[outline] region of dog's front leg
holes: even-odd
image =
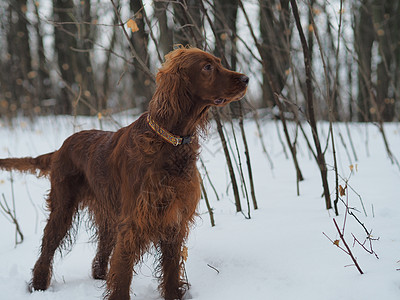
[[[184,240],[184,234],[177,229],[175,229],[170,231],[170,237],[160,241],[161,259],[161,263],[162,273],[161,282],[159,288],[162,295],[166,300],[171,300],[180,299],[181,300],[186,290],[184,286],[188,284],[182,280],[182,270],[181,266],[182,248]]]
[[[107,275],[107,291],[104,299],[113,300],[130,300],[130,287],[134,265],[139,261],[142,250],[144,246],[143,241],[138,239],[139,234],[134,234],[133,229],[127,229],[122,231],[118,234],[115,248],[110,261],[110,269]]]

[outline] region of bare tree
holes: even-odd
[[[168,3],[167,1],[159,0],[154,0],[155,17],[156,17],[158,21],[159,32],[159,45],[163,54],[164,55],[171,51],[173,48],[173,39],[172,30],[168,25],[168,14],[167,16]]]
[[[95,87],[92,64],[91,66],[90,54],[92,47],[90,40],[92,34],[91,31],[90,1],[85,1],[76,9],[73,0],[53,0],[54,33],[55,43],[54,43],[60,75],[63,85],[61,89],[61,94],[58,99],[56,112],[70,114],[74,112],[80,114],[91,114],[90,107],[97,107],[97,95]],[[81,99],[76,99],[76,93],[86,100],[78,102]]]
[[[9,1],[7,9],[7,23],[9,27],[7,33],[7,59],[8,75],[6,79],[8,88],[6,96],[9,100],[11,110],[15,110],[18,108],[22,108],[27,115],[32,112],[34,98],[33,97],[34,93],[31,80],[28,75],[32,72],[29,38],[28,25],[28,21],[26,16],[27,8],[27,4],[26,0],[15,0],[13,1]]]
[[[135,1],[130,1],[130,9],[134,14],[136,23],[138,27],[138,31],[132,32],[131,39],[132,44],[135,49],[138,56],[146,65],[149,69],[150,63],[150,59],[148,51],[148,46],[149,36],[148,32],[145,28],[145,9],[141,0],[137,0]],[[154,91],[154,86],[151,78],[141,69],[141,65],[136,58],[133,61],[133,67],[131,71],[134,92],[135,94],[135,100],[141,110],[145,110],[151,98]]]
[[[287,72],[289,68],[291,29],[290,23],[289,0],[260,0],[260,32],[261,36],[260,53],[263,61],[268,61],[268,71],[264,66],[263,75],[263,81],[262,88],[263,94],[262,103],[269,108],[276,104],[274,100],[274,93],[280,93],[286,84]],[[272,80],[274,87],[271,86],[271,80]]]

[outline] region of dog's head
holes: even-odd
[[[191,97],[197,101],[201,101],[203,105],[218,106],[223,106],[230,102],[240,100],[245,94],[248,86],[249,78],[245,75],[237,72],[231,71],[223,67],[220,59],[208,53],[196,48],[180,48],[171,52],[165,56],[166,61],[163,66],[159,71],[157,75],[157,83],[160,85],[165,84],[165,81],[170,82],[169,77],[174,77],[185,85],[184,89]]]
[[[209,107],[214,106],[223,106],[233,101],[240,100],[246,94],[249,78],[245,75],[237,72],[231,71],[223,67],[220,59],[208,53],[196,48],[187,48],[181,47],[171,52],[165,56],[165,61],[156,76],[157,88],[154,96],[150,103],[149,108],[150,114],[164,125],[171,128],[174,122],[183,118],[202,119],[206,118],[206,113]]]

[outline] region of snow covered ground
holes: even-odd
[[[376,300],[400,300],[400,171],[387,157],[380,134],[374,125],[350,124],[350,130],[359,161],[354,160],[344,125],[336,125],[335,129],[339,171],[355,191],[347,190],[349,206],[357,209],[356,215],[378,240],[373,242],[373,247],[379,258],[369,254],[358,245],[353,245],[352,233],[362,242],[366,236],[363,229],[351,216],[347,217],[345,237],[365,274],[360,275],[348,255],[336,247],[324,236],[323,232],[333,240],[340,239],[332,220],[334,212],[325,210],[320,175],[303,139],[299,136],[299,163],[305,179],[300,185],[300,197],[296,193],[295,174],[292,161],[284,156],[274,121],[262,122],[262,129],[267,149],[273,160],[273,170],[262,151],[255,125],[249,121],[246,127],[251,154],[259,210],[255,211],[251,208],[251,219],[245,219],[241,213],[236,213],[227,170],[215,129],[211,128],[209,137],[204,143],[202,158],[221,198],[218,202],[206,179],[210,201],[215,213],[216,226],[212,228],[203,199],[199,208],[200,215],[188,241],[189,255],[186,268],[191,287],[185,299],[202,300],[266,299],[277,300],[306,299],[311,300]],[[70,253],[56,256],[52,281],[49,290],[30,294],[27,290],[32,268],[38,255],[41,237],[47,214],[44,209],[44,197],[49,187],[47,180],[13,173],[16,212],[25,238],[23,243],[15,247],[15,227],[0,214],[0,299],[42,299],[61,300],[100,299],[102,294],[104,282],[90,278],[90,265],[95,252],[95,245],[89,242],[89,235],[82,226],[78,240]],[[12,130],[4,124],[0,124],[0,157],[15,156],[35,156],[58,148],[66,137],[76,129],[99,128],[99,120],[83,118],[50,117],[40,119],[33,124],[21,119],[15,121]],[[149,255],[133,279],[131,297],[138,300],[160,299],[153,273],[153,257]],[[385,128],[392,152],[400,158],[400,124],[387,124]],[[0,172],[0,191],[11,205],[12,194],[9,173]],[[339,203],[340,216],[336,218],[339,226],[343,225],[344,205]],[[331,194],[334,195],[334,173],[329,171]],[[326,140],[327,124],[321,124],[322,140]],[[129,123],[129,117],[121,117],[117,120],[124,125]],[[117,126],[104,122],[103,127],[114,130]],[[327,155],[328,165],[333,165],[329,148]],[[347,147],[348,155],[339,137],[340,132]],[[367,216],[363,212],[360,200],[356,192],[361,196]],[[246,199],[242,198],[243,209],[247,215]],[[350,164],[355,168],[350,177]],[[245,169],[245,160],[242,154],[242,164]],[[226,130],[231,131],[228,123]]]

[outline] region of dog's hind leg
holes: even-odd
[[[46,225],[44,231],[41,248],[41,254],[33,269],[33,276],[32,281],[30,284],[30,290],[45,290],[49,287],[52,273],[52,264],[55,251],[58,248],[71,227],[74,214],[77,212],[78,203],[77,198],[80,188],[80,182],[78,176],[61,179],[52,177],[51,189],[48,201],[50,210],[50,214]]]

